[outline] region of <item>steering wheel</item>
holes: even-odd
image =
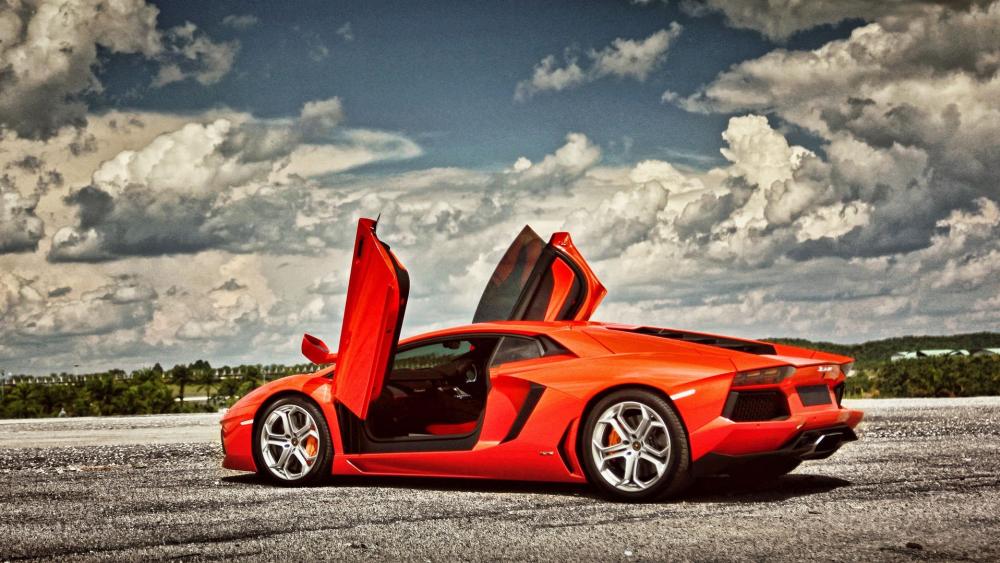
[[[475,363],[471,363],[464,371],[465,377],[465,383],[470,383],[475,382],[478,378],[478,370]]]
[[[478,371],[475,360],[470,359],[466,359],[449,366],[448,373],[444,378],[449,386],[457,386],[469,383],[474,382],[478,379]]]

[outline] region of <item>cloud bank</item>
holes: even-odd
[[[233,116],[202,123],[190,123],[177,130],[160,135],[139,150],[126,150],[103,162],[92,175],[90,184],[70,193],[63,201],[77,210],[77,225],[60,228],[54,235],[48,258],[55,262],[100,262],[124,257],[190,253],[216,248],[234,252],[315,253],[328,241],[328,220],[337,218],[336,211],[309,179],[378,161],[411,158],[420,154],[419,146],[400,135],[370,130],[338,130],[343,112],[339,98],[307,102],[297,119],[264,120],[246,116]]]
[[[29,139],[49,139],[64,126],[79,127],[85,123],[88,110],[84,97],[88,94],[101,92],[102,84],[95,73],[100,48],[118,55],[138,55],[162,66],[153,84],[159,86],[191,78],[203,84],[215,83],[230,70],[238,48],[237,42],[214,42],[189,23],[164,31],[157,28],[158,9],[142,0],[126,0],[111,2],[96,0],[12,0],[0,7],[0,75],[0,127]]]
[[[510,239],[528,222],[542,234],[567,229],[610,292],[598,315],[601,320],[646,323],[752,336],[789,335],[849,342],[898,334],[995,330],[1000,322],[1000,199],[996,141],[1000,129],[1000,3],[899,2],[884,3],[789,4],[786,17],[757,18],[754,8],[779,10],[783,3],[707,2],[702,9],[719,10],[730,22],[780,40],[817,25],[862,19],[850,33],[812,49],[777,48],[720,72],[699,88],[664,93],[664,100],[693,114],[722,116],[717,166],[693,169],[663,156],[622,162],[583,125],[543,150],[485,168],[421,167],[424,146],[406,134],[345,125],[345,104],[338,98],[315,99],[287,118],[265,118],[223,109],[182,116],[148,112],[79,115],[85,125],[5,140],[0,164],[0,359],[13,368],[46,372],[53,363],[101,365],[167,361],[296,361],[296,341],[305,330],[335,342],[345,299],[348,265],[356,218],[381,214],[380,233],[409,269],[413,280],[405,334],[467,322],[488,276]],[[523,87],[523,97],[572,88],[604,77],[649,81],[681,30],[677,26],[638,40],[619,40],[576,57],[543,59]],[[149,57],[170,51],[164,31],[142,28],[158,40]],[[144,49],[137,35],[128,49]]]

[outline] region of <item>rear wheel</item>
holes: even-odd
[[[320,410],[310,401],[302,397],[291,396],[277,400],[266,409],[261,416],[254,435],[254,458],[259,474],[277,484],[293,486],[303,486],[313,484],[329,475],[333,456],[329,428]]]
[[[611,394],[599,401],[589,412],[581,434],[584,468],[590,483],[606,496],[617,500],[644,501],[677,494],[689,481],[689,452],[686,432],[676,412],[662,397],[647,391],[635,389],[626,389]]]

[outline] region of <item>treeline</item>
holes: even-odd
[[[848,379],[845,391],[848,397],[962,397],[992,395],[1000,395],[1000,356],[945,356],[903,360],[892,362],[884,362],[870,368],[859,370],[856,375]]]
[[[160,365],[133,371],[113,370],[101,373],[84,375],[55,374],[42,378],[21,376],[0,386],[0,418],[15,418],[152,414],[187,412],[212,412],[231,404],[264,382],[291,374],[307,372],[315,366],[248,365],[215,369],[206,361],[200,360],[191,364],[182,364],[165,371]],[[1000,356],[947,356],[872,363],[855,371],[856,375],[847,379],[846,396],[851,397],[961,397],[1000,394]],[[200,392],[199,401],[183,400],[192,389]]]
[[[1000,348],[1000,333],[990,332],[981,332],[944,336],[904,336],[872,341],[856,344],[846,344],[791,338],[765,338],[766,341],[797,346],[855,357],[856,368],[865,369],[890,360],[891,356],[896,352],[932,349],[958,349],[975,350],[987,348]]]
[[[268,366],[266,375],[263,366],[255,365],[216,369],[203,359],[191,364],[181,364],[165,371],[159,364],[127,373],[121,370],[77,376],[63,374],[40,378],[20,377],[0,387],[0,418],[31,418],[35,417],[155,414],[185,412],[211,412],[231,404],[266,380],[283,376],[297,366]],[[204,401],[184,401],[185,393],[195,386],[204,394]]]

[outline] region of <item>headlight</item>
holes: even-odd
[[[791,366],[778,367],[738,372],[733,380],[732,386],[737,387],[778,384],[795,372],[795,368]]]
[[[854,362],[849,362],[841,365],[841,372],[847,377],[851,377],[853,374],[853,370]]]

